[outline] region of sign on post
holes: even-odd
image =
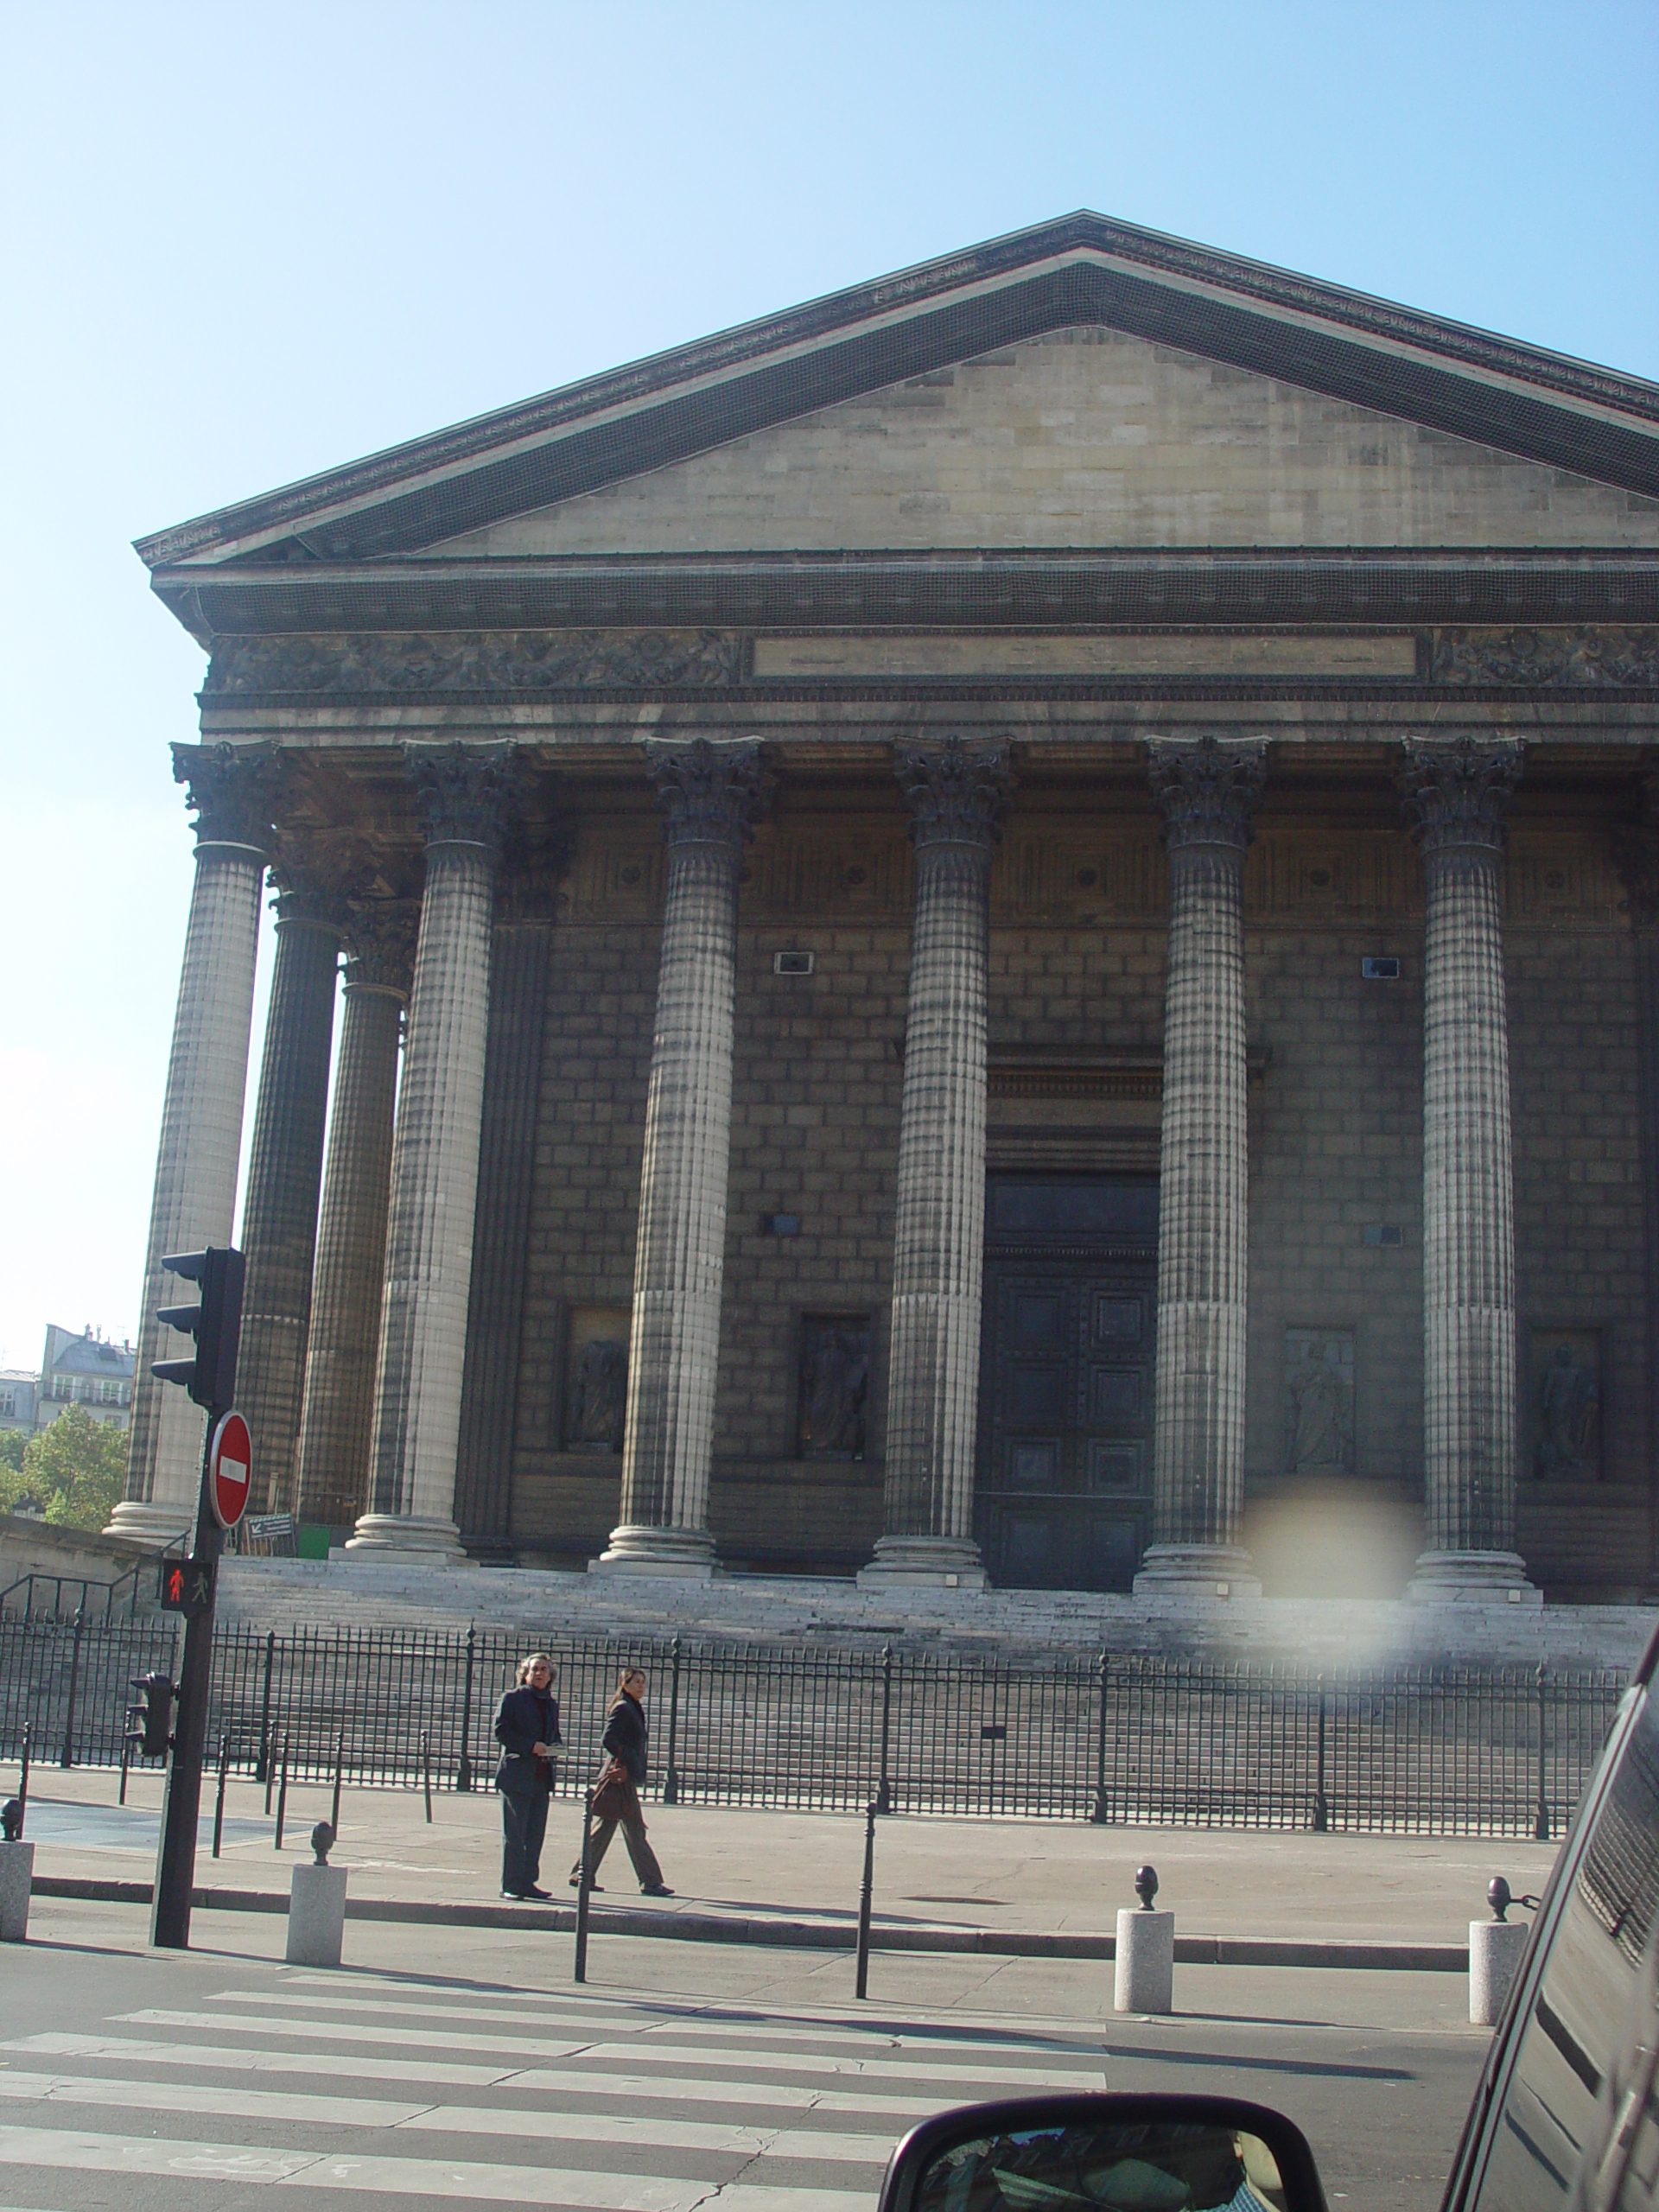
[[[251,1487],[251,1440],[247,1422],[240,1414],[232,1410],[222,1416],[213,1428],[209,1449],[208,1495],[213,1511],[221,1528],[228,1530],[235,1527],[245,1513]]]

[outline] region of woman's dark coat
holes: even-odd
[[[493,1733],[503,1748],[495,1778],[497,1789],[525,1791],[538,1781],[551,1788],[551,1764],[536,1758],[532,1747],[538,1742],[561,1744],[557,1699],[537,1694],[527,1684],[507,1691],[500,1700],[494,1716]]]
[[[646,1777],[648,1732],[644,1709],[639,1700],[626,1691],[619,1693],[610,1707],[601,1740],[603,1748],[620,1761],[637,1789]]]

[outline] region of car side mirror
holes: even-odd
[[[1205,2095],[1107,2094],[1035,2096],[964,2107],[934,2116],[911,2132],[892,2154],[879,2202],[879,2212],[1325,2212],[1325,2199],[1311,2151],[1300,2131],[1278,2112],[1243,2101]]]

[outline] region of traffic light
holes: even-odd
[[[167,1675],[154,1670],[141,1677],[130,1678],[132,1687],[142,1693],[143,1701],[127,1707],[125,1741],[143,1758],[154,1758],[166,1756],[171,1738],[171,1716],[175,1688]]]
[[[184,1386],[194,1402],[216,1415],[232,1408],[234,1400],[245,1270],[244,1255],[235,1248],[208,1248],[204,1251],[166,1255],[162,1268],[201,1286],[200,1304],[158,1309],[157,1318],[162,1324],[196,1338],[194,1358],[153,1362],[151,1370],[159,1379]]]

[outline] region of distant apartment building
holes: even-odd
[[[39,1376],[9,1370],[0,1377],[0,1424],[43,1429],[71,1404],[79,1405],[95,1419],[113,1422],[124,1428],[130,1426],[136,1352],[130,1343],[117,1344],[94,1334],[90,1327],[78,1332],[48,1324]]]

